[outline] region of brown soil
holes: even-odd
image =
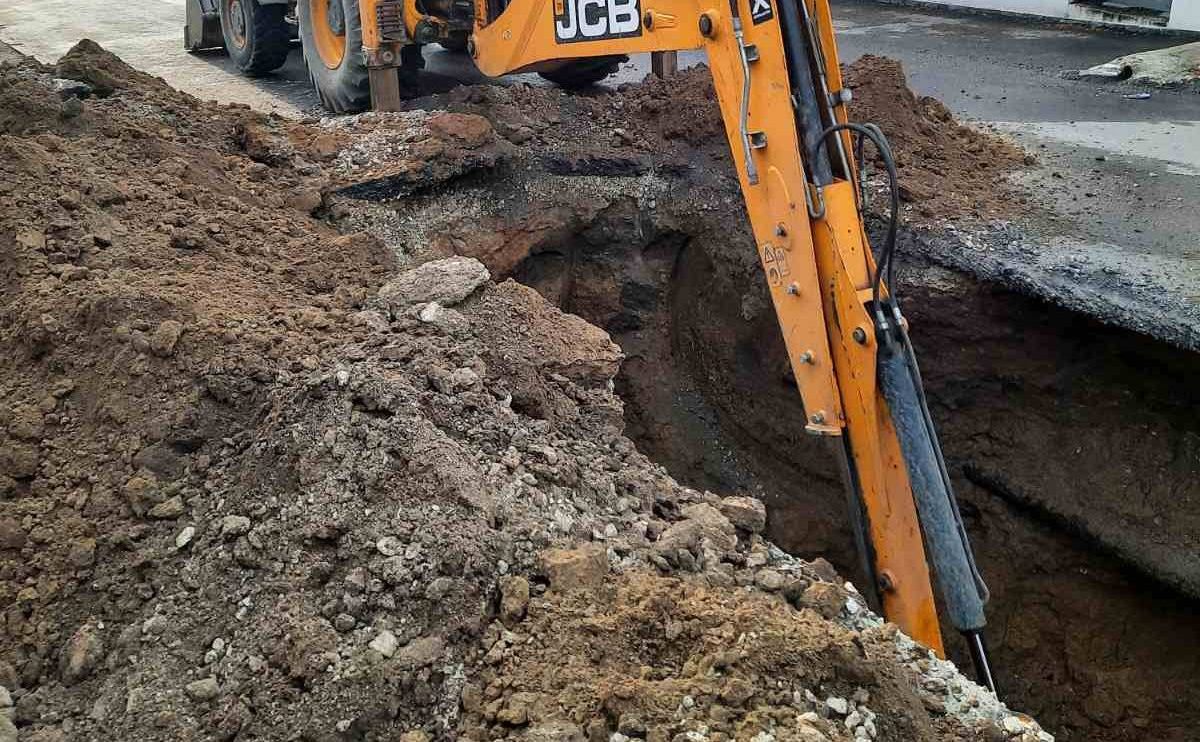
[[[917,214],[924,219],[942,220],[960,217],[993,218],[1013,215],[1028,199],[1011,186],[1006,176],[1015,169],[1033,163],[1033,159],[1014,144],[991,134],[959,124],[941,102],[929,96],[918,97],[909,89],[901,63],[893,59],[866,54],[844,69],[845,84],[854,94],[850,109],[853,120],[879,124],[895,151],[903,201],[914,203]]]
[[[873,724],[880,739],[913,740],[954,736],[956,724],[951,717],[930,718],[911,692],[912,677],[876,660],[888,654],[893,626],[856,633],[834,630],[812,616],[798,621],[786,605],[751,592],[727,592],[657,575],[633,573],[611,580],[598,592],[552,592],[529,603],[527,618],[513,626],[504,642],[518,649],[498,658],[467,694],[485,699],[504,690],[508,698],[492,705],[496,713],[525,713],[536,720],[530,735],[547,739],[608,740],[609,729],[654,742],[668,739],[668,727],[717,739],[750,740],[765,729],[776,739],[807,742],[841,736],[842,720],[812,713],[798,720],[796,710],[810,705],[814,689],[845,699]],[[483,702],[468,711],[468,723],[481,722],[490,711]],[[751,714],[740,710],[748,694],[759,697]],[[784,679],[764,689],[763,678]],[[875,690],[867,694],[861,689],[866,682]]]
[[[872,617],[827,564],[802,563],[764,542],[761,506],[680,486],[622,435],[622,404],[612,387],[622,355],[607,334],[514,282],[492,283],[463,258],[410,268],[436,248],[395,242],[402,228],[339,234],[311,214],[364,218],[328,192],[331,182],[372,193],[415,193],[410,203],[456,205],[451,189],[509,170],[515,150],[478,116],[417,115],[380,138],[394,155],[379,161],[353,145],[381,127],[370,117],[319,129],[198,102],[84,41],[55,72],[93,84],[93,96],[60,97],[50,71],[28,60],[0,72],[0,419],[0,740],[386,740],[611,737],[616,733],[656,740],[691,734],[703,711],[710,739],[848,740],[873,728],[879,740],[1040,739],[1036,728]],[[610,688],[659,679],[654,708],[632,701],[644,729],[606,711]],[[676,688],[691,690],[695,714],[666,715]],[[546,730],[528,694],[540,693],[547,720],[575,723],[579,730]],[[574,658],[570,692],[550,685],[563,664],[562,651]],[[704,661],[726,642],[726,656]]]

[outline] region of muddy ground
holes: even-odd
[[[1033,159],[1001,140],[961,128],[938,103],[908,94],[898,65],[868,57],[851,71],[858,108],[893,135],[906,183],[906,265],[899,283],[963,506],[993,592],[991,636],[1004,692],[1067,739],[1190,739],[1200,705],[1191,681],[1197,671],[1196,576],[1197,401],[1187,381],[1197,372],[1196,358],[1173,347],[973,277],[962,270],[956,247],[978,250],[1020,228],[1018,223],[997,231],[990,220],[1031,211],[1012,179]],[[826,556],[848,575],[855,569],[840,482],[823,448],[803,433],[803,415],[761,279],[715,111],[702,70],[667,85],[651,81],[613,96],[569,97],[552,90],[469,88],[415,103],[411,117],[437,107],[482,115],[522,149],[431,190],[388,201],[391,179],[334,199],[329,215],[345,228],[367,228],[398,250],[427,258],[454,253],[477,256],[498,276],[513,276],[563,307],[607,329],[627,356],[614,383],[624,401],[627,431],[644,451],[682,481],[720,493],[751,492],[768,503],[770,537],[792,553]]]
[[[413,226],[375,199],[391,196],[457,217],[497,205],[470,194],[537,161],[566,174],[627,169],[623,138],[609,149],[540,159],[536,121],[503,120],[436,111],[303,124],[198,102],[83,41],[52,69],[27,60],[0,69],[0,423],[0,741],[17,740],[578,740],[1047,740],[1051,737],[875,617],[827,561],[802,562],[765,540],[766,511],[756,499],[682,486],[627,438],[619,373],[626,354],[607,332],[552,305],[540,294],[469,257],[447,256],[462,230],[439,231],[437,245],[402,245],[396,236]],[[608,176],[576,180],[599,185],[596,217],[613,193]]]

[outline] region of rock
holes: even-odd
[[[432,664],[440,658],[445,649],[445,643],[440,637],[432,636],[416,638],[407,644],[396,653],[396,660],[405,667],[416,668],[424,667]]]
[[[494,135],[491,123],[484,117],[472,114],[452,113],[442,113],[431,117],[427,122],[427,126],[434,135],[441,139],[458,143],[468,148],[476,148],[494,140]]]
[[[154,331],[150,338],[150,349],[153,354],[160,357],[167,357],[173,354],[176,346],[185,328],[180,322],[168,319],[160,323]]]
[[[44,429],[44,416],[42,411],[34,405],[17,405],[11,411],[8,423],[8,432],[18,439],[36,441],[41,439]]]
[[[220,532],[223,537],[231,539],[245,534],[249,532],[251,528],[251,523],[250,519],[244,516],[236,515],[227,515],[222,519]]]
[[[84,82],[65,78],[56,77],[51,80],[52,90],[58,94],[61,99],[65,100],[72,97],[79,98],[85,98],[93,94],[93,90],[92,86]]]
[[[400,735],[399,742],[430,742],[431,738],[429,734],[423,730],[418,729],[407,731]]]
[[[715,508],[705,503],[700,503],[683,508],[681,513],[684,519],[673,524],[661,535],[655,547],[661,551],[680,549],[695,550],[703,546],[708,546],[722,552],[734,549],[737,543],[735,528],[731,522]]]
[[[376,332],[387,332],[389,328],[388,320],[380,312],[372,310],[363,310],[350,315],[351,321],[355,324],[363,326]]]
[[[453,309],[447,308],[436,302],[421,305],[417,316],[422,322],[430,324],[451,335],[459,335],[465,332],[469,326],[469,322],[463,314]]]
[[[524,577],[516,576],[507,576],[500,580],[501,599],[500,604],[500,617],[503,622],[510,624],[518,622],[524,617],[530,597],[530,588],[529,583]]]
[[[26,543],[27,537],[18,520],[14,518],[0,518],[0,551],[7,550],[20,550]]]
[[[16,480],[29,479],[36,475],[40,461],[40,450],[37,445],[28,443],[18,443],[14,441],[4,441],[0,446],[0,474],[6,475]]]
[[[618,732],[628,737],[633,737],[644,738],[647,731],[646,725],[638,715],[627,712],[620,715],[618,722]]]
[[[188,683],[185,687],[186,694],[193,700],[199,702],[210,702],[218,698],[220,694],[220,688],[216,679],[210,676],[205,678]]]
[[[136,515],[143,515],[151,508],[164,499],[158,487],[156,478],[150,472],[141,472],[126,481],[122,489],[123,494],[130,507]]]
[[[147,515],[152,518],[159,519],[174,519],[184,514],[186,509],[182,497],[176,495],[165,501],[157,504],[148,511]]]
[[[746,496],[735,496],[722,499],[719,505],[720,512],[738,529],[751,533],[761,533],[765,530],[766,522],[766,512],[765,505],[758,499]]]
[[[825,618],[831,619],[837,616],[842,610],[846,602],[846,595],[844,589],[837,585],[819,582],[811,585],[802,593],[800,600],[801,607],[812,609]]]
[[[1019,735],[1025,731],[1025,725],[1020,718],[1014,715],[1011,715],[1004,718],[1002,722],[1002,726],[1005,732],[1011,735]]]
[[[104,645],[95,625],[90,623],[80,627],[70,638],[64,648],[60,661],[60,675],[64,685],[72,685],[84,679],[92,673],[104,656]]]
[[[6,714],[0,714],[0,742],[18,742],[18,734],[17,729],[12,720]]]
[[[84,569],[92,566],[95,561],[96,539],[89,537],[74,540],[68,551],[67,558],[69,562],[77,568]]]
[[[551,588],[563,592],[592,589],[601,585],[608,571],[607,548],[598,544],[589,544],[573,550],[557,549],[545,550],[539,554],[539,561],[542,569],[549,579]]]
[[[846,715],[849,710],[849,702],[844,698],[831,696],[826,699],[825,704],[830,711],[839,715]]]
[[[312,156],[317,160],[326,161],[333,159],[341,149],[341,145],[337,137],[331,134],[322,133],[313,138],[310,144],[310,151]]]
[[[0,685],[0,712],[2,714],[4,709],[8,709],[13,707],[13,701],[10,692],[7,687]]]
[[[394,311],[416,304],[427,302],[436,302],[444,307],[460,303],[490,279],[490,273],[481,262],[473,258],[456,256],[429,262],[405,272],[383,285],[378,292],[378,298]]]
[[[745,679],[734,677],[726,681],[719,694],[719,698],[725,703],[735,707],[744,705],[754,694],[755,690],[753,685]]]
[[[796,736],[799,742],[829,742],[829,737],[816,727],[814,722],[807,720],[801,720],[795,728]]]
[[[339,613],[334,620],[334,626],[337,631],[344,633],[353,629],[356,625],[356,619],[352,615],[345,613]]]
[[[322,193],[318,189],[312,188],[304,188],[296,191],[291,198],[291,203],[294,208],[306,214],[311,214],[321,208],[323,201]]]
[[[498,712],[496,716],[497,720],[510,725],[519,726],[527,723],[529,710],[536,700],[536,694],[525,692],[518,692],[512,694],[504,705]]]
[[[787,580],[782,574],[775,570],[769,569],[760,569],[755,576],[755,584],[761,589],[772,592],[781,590],[786,585]]]
[[[395,635],[390,630],[383,630],[369,644],[370,648],[376,651],[384,657],[389,658],[393,657],[398,649],[399,643]]]
[[[176,537],[174,542],[177,549],[182,549],[190,543],[194,537],[196,530],[193,526],[185,526]]]
[[[427,599],[435,601],[440,601],[452,592],[455,587],[455,581],[449,577],[442,576],[435,579],[427,586],[424,594]]]
[[[457,392],[463,390],[476,388],[481,383],[481,379],[475,371],[470,368],[463,367],[455,370],[449,375],[449,382],[452,389]]]
[[[548,721],[539,723],[526,729],[520,738],[526,742],[584,742],[586,738],[584,730],[578,725],[563,721]]]
[[[383,536],[376,543],[376,549],[382,555],[388,557],[394,557],[404,553],[405,547],[405,543],[396,537],[390,536]]]

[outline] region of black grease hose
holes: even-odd
[[[898,174],[893,153],[887,140],[878,126],[873,124],[839,123],[825,129],[809,153],[810,158],[818,158],[818,149],[825,148],[827,158],[827,140],[830,135],[844,131],[851,131],[869,139],[874,143],[887,171],[889,182],[890,203],[887,234],[877,262],[875,274],[872,280],[872,297],[876,306],[880,305],[882,289],[882,278],[886,271],[889,290],[894,294],[894,284],[893,258],[896,248],[900,211],[900,197],[898,185]]]

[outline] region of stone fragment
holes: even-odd
[[[542,569],[549,579],[551,588],[563,592],[592,589],[602,584],[608,569],[607,549],[602,545],[596,544],[588,544],[576,549],[552,549],[541,552],[539,559]]]
[[[150,338],[150,349],[153,354],[160,357],[167,357],[173,354],[176,346],[185,328],[180,322],[169,319],[159,323]]]
[[[95,563],[95,552],[97,543],[95,538],[87,537],[75,540],[68,549],[67,558],[70,563],[77,568],[82,569],[90,567]]]
[[[825,704],[830,711],[839,715],[846,715],[849,710],[849,704],[847,700],[841,697],[831,696],[826,699]]]
[[[518,622],[524,617],[530,598],[530,584],[524,577],[516,576],[507,576],[500,580],[501,599],[500,604],[500,617],[503,622],[510,624]]]
[[[192,526],[185,526],[176,537],[174,542],[177,549],[182,549],[190,543],[194,537],[196,529]]]
[[[216,679],[211,676],[188,683],[185,687],[186,694],[193,700],[199,702],[209,702],[218,698],[220,694],[220,688]]]
[[[494,135],[491,123],[485,118],[479,115],[448,112],[435,115],[428,119],[427,125],[432,133],[441,139],[458,143],[469,148],[476,148],[494,140]]]
[[[20,522],[15,518],[0,518],[0,551],[7,550],[19,550],[26,544],[27,538],[25,533],[21,526]]]
[[[169,499],[155,505],[147,513],[149,517],[157,519],[172,519],[177,518],[183,514],[186,509],[183,501],[181,497],[177,495]]]
[[[0,442],[0,474],[6,475],[16,480],[29,479],[36,475],[40,461],[40,450],[37,445],[9,440]]]
[[[801,607],[812,609],[825,618],[831,619],[837,616],[845,606],[846,596],[844,589],[837,585],[830,583],[818,583],[811,584],[800,597]]]
[[[369,647],[385,657],[390,658],[394,656],[398,648],[399,644],[397,637],[389,630],[382,631],[370,642]]]
[[[60,662],[60,675],[64,685],[72,685],[84,679],[92,673],[104,656],[104,645],[95,624],[87,623],[80,627],[70,638],[64,647]]]
[[[719,551],[728,551],[734,549],[737,543],[735,528],[731,522],[714,507],[705,503],[690,505],[682,510],[683,520],[674,523],[663,532],[656,547],[661,550],[687,549],[693,551],[703,546],[708,546]]]
[[[8,430],[11,435],[22,440],[39,440],[42,436],[44,428],[44,416],[41,410],[33,405],[17,405],[11,411],[8,424]]]
[[[236,515],[226,515],[221,522],[221,535],[226,538],[235,538],[249,532],[251,528],[251,523],[250,519],[244,516]]]
[[[719,506],[720,512],[738,529],[751,533],[760,533],[765,530],[766,522],[766,512],[765,505],[758,499],[747,496],[735,496],[722,499]]]
[[[378,298],[394,311],[423,302],[436,302],[444,307],[460,303],[491,278],[486,266],[474,258],[455,256],[448,258],[431,261],[405,272],[383,285],[378,292]]]
[[[445,643],[440,637],[432,636],[428,636],[415,639],[396,651],[396,659],[401,665],[411,668],[418,668],[430,665],[437,661],[445,651]]]
[[[787,581],[784,575],[775,570],[769,569],[762,569],[757,572],[755,576],[755,584],[761,589],[771,592],[781,590],[785,585]]]

